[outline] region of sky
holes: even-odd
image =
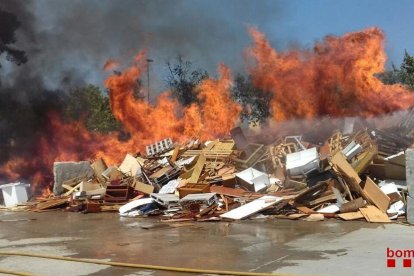
[[[126,66],[138,50],[145,48],[149,49],[149,55],[154,61],[151,65],[151,86],[158,90],[165,90],[166,62],[173,59],[179,53],[196,66],[207,70],[213,76],[220,61],[226,63],[236,72],[244,72],[243,50],[249,46],[250,39],[246,30],[248,26],[255,26],[266,35],[276,49],[282,51],[292,47],[311,48],[316,41],[321,40],[327,35],[342,35],[348,32],[376,26],[385,31],[388,66],[393,62],[399,66],[405,49],[414,55],[414,37],[411,29],[414,24],[414,1],[402,0],[397,1],[365,0],[332,1],[324,0],[263,0],[259,1],[239,0],[153,0],[149,1],[133,0],[75,0],[71,1],[55,0],[0,0],[0,8],[15,12],[23,24],[18,33],[18,46],[28,52],[29,62],[20,68],[11,64],[4,66],[2,81],[4,85],[11,85],[20,80],[22,75],[40,78],[45,86],[50,89],[57,89],[64,83],[71,86],[79,86],[89,83],[101,86],[107,74],[101,68],[108,58],[116,59]]]

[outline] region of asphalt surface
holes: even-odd
[[[344,222],[333,219],[320,222],[257,219],[237,222],[161,223],[158,219],[146,218],[121,218],[115,213],[85,214],[56,211],[41,213],[17,212],[0,212],[0,251],[28,252],[52,255],[145,264],[208,269],[261,272],[292,275],[414,275],[414,268],[402,268],[402,259],[396,259],[396,268],[387,268],[387,247],[393,250],[414,249],[414,227],[397,224],[370,224],[362,221]],[[0,257],[0,269],[28,272],[38,275],[63,275],[67,276],[86,275],[182,275],[178,273],[110,267],[101,265],[89,264],[15,256]]]

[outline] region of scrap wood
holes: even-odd
[[[229,208],[229,206],[227,198],[222,194],[220,194],[220,196],[223,201],[225,205],[225,209],[227,213],[229,210],[228,206]]]
[[[223,167],[219,169],[218,168],[217,175],[220,176],[231,174],[234,174],[236,171],[235,167],[231,166],[227,166],[223,165]],[[217,167],[216,168],[217,170]]]
[[[216,141],[213,146],[212,146],[210,151],[223,151],[227,150],[230,151],[234,149],[235,144],[234,140],[230,139],[231,140],[216,140]]]
[[[313,200],[308,201],[308,203],[310,206],[314,206],[320,204],[330,202],[336,202],[337,197],[336,199],[335,193],[334,195],[333,193],[328,195],[322,196],[321,196]]]
[[[69,191],[70,190],[74,187],[71,186],[66,184],[62,184],[62,187],[67,190]]]
[[[272,217],[279,219],[283,219],[296,220],[300,218],[308,216],[308,214],[291,214],[289,215],[273,215]]]
[[[68,203],[68,197],[64,197],[66,198],[57,198],[46,200],[48,201],[38,203],[34,208],[35,208],[34,211],[38,211],[48,209],[55,207],[59,207],[60,206]]]
[[[199,155],[197,162],[194,167],[194,169],[190,177],[187,179],[189,183],[197,183],[199,179],[202,172],[204,166],[206,162],[206,159],[204,155],[202,154]]]
[[[324,214],[311,214],[304,219],[306,221],[323,221],[325,217]]]
[[[176,146],[173,151],[170,161],[172,162],[176,162],[178,156],[180,152],[180,146]]]
[[[62,182],[64,183],[61,184],[73,187],[74,186],[78,184],[84,180],[86,180],[87,176],[87,174],[84,174],[82,175]]]
[[[364,193],[369,201],[379,208],[381,211],[386,212],[389,206],[391,200],[390,199],[372,180],[369,176],[367,178],[364,184],[363,189]]]
[[[309,200],[310,201],[317,198],[326,191],[328,190],[328,183],[325,181],[321,182],[320,182],[312,187],[308,188],[297,195],[294,201],[295,201],[296,204],[304,205],[302,204],[309,204]]]
[[[204,149],[209,151],[220,141],[217,139],[215,140],[210,142]]]
[[[218,205],[216,204],[214,204],[206,208],[199,212],[196,216],[198,218],[211,213],[215,213],[213,212],[217,209]]]
[[[80,183],[74,187],[62,195],[64,196],[68,196],[70,195],[79,189],[80,189],[81,183]]]
[[[377,154],[378,153],[378,149],[376,145],[371,145],[369,148],[365,149],[365,151],[359,154],[352,163],[352,167],[354,168],[357,173],[361,173],[367,169],[369,165]]]
[[[371,205],[369,205],[369,206],[361,208],[359,208],[359,210],[368,222],[373,222],[386,223],[391,222],[388,216],[383,212],[376,207]]]
[[[299,210],[299,211],[304,213],[305,214],[310,214],[315,213],[315,211],[305,206],[296,206],[295,208]]]
[[[364,218],[364,217],[360,211],[355,211],[357,212],[351,212],[338,214],[337,216],[346,221],[350,220],[354,220]]]
[[[248,192],[240,188],[231,188],[222,186],[212,185],[210,188],[210,192],[219,194],[227,196],[236,197],[240,197],[248,195],[246,194],[251,194],[251,192]]]
[[[359,176],[346,159],[345,155],[340,151],[338,151],[334,156],[330,158],[330,162],[335,170],[337,170],[344,178],[347,184],[351,186],[352,190],[356,192],[364,197],[366,197],[360,185],[361,181],[362,181]]]

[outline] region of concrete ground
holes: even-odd
[[[166,224],[150,218],[120,218],[116,213],[87,214],[59,212],[40,213],[16,212],[0,212],[0,251],[15,251],[135,263],[195,268],[260,272],[272,272],[276,274],[305,275],[414,275],[414,268],[402,268],[402,260],[397,260],[397,268],[386,268],[386,247],[393,249],[414,249],[414,228],[397,224],[369,224],[365,222],[343,222],[333,219],[321,222],[315,222],[280,220],[249,220],[238,222],[226,222],[178,223]],[[169,272],[117,268],[99,265],[13,256],[9,257],[0,256],[0,269],[30,272],[36,275],[66,276],[87,275],[183,275]]]

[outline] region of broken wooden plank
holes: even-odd
[[[346,183],[350,185],[353,191],[357,192],[362,195],[364,195],[364,193],[360,185],[361,181],[360,177],[359,176],[346,159],[345,155],[340,151],[338,151],[332,158],[331,156],[330,162],[333,166],[345,179]]]
[[[56,199],[52,199],[45,201],[47,202],[41,202],[38,204],[36,206],[34,210],[37,211],[48,209],[55,207],[59,207],[60,206],[68,203],[68,198],[54,198]]]
[[[103,172],[108,168],[105,162],[102,158],[100,158],[91,164],[91,166],[94,171],[97,178],[102,182],[106,181],[105,180],[102,175]]]
[[[74,187],[70,190],[63,194],[63,196],[68,196],[70,195],[79,189],[80,189],[81,183],[80,183]]]
[[[369,206],[361,208],[359,210],[368,222],[372,222],[385,223],[391,222],[388,216],[376,207],[371,205],[369,205]]]
[[[389,197],[374,183],[370,177],[367,177],[362,189],[363,189],[364,193],[370,202],[376,206],[382,211],[383,211],[385,214],[387,210],[391,201]]]
[[[196,165],[195,163],[194,169],[191,176],[187,179],[188,183],[197,183],[198,181],[204,166],[206,161],[204,154],[201,154],[198,159]]]
[[[154,192],[154,186],[146,184],[137,180],[134,180],[132,187],[137,191],[141,192],[148,195]]]
[[[360,211],[355,211],[357,212],[352,212],[337,214],[339,215],[337,216],[346,221],[359,219],[364,218],[364,217]]]
[[[71,190],[73,187],[69,185],[65,184],[62,184],[62,187],[67,190]]]
[[[140,165],[134,156],[127,154],[118,169],[120,171],[124,174],[129,175],[133,177],[137,174],[138,171],[139,175],[141,173],[141,169]]]

